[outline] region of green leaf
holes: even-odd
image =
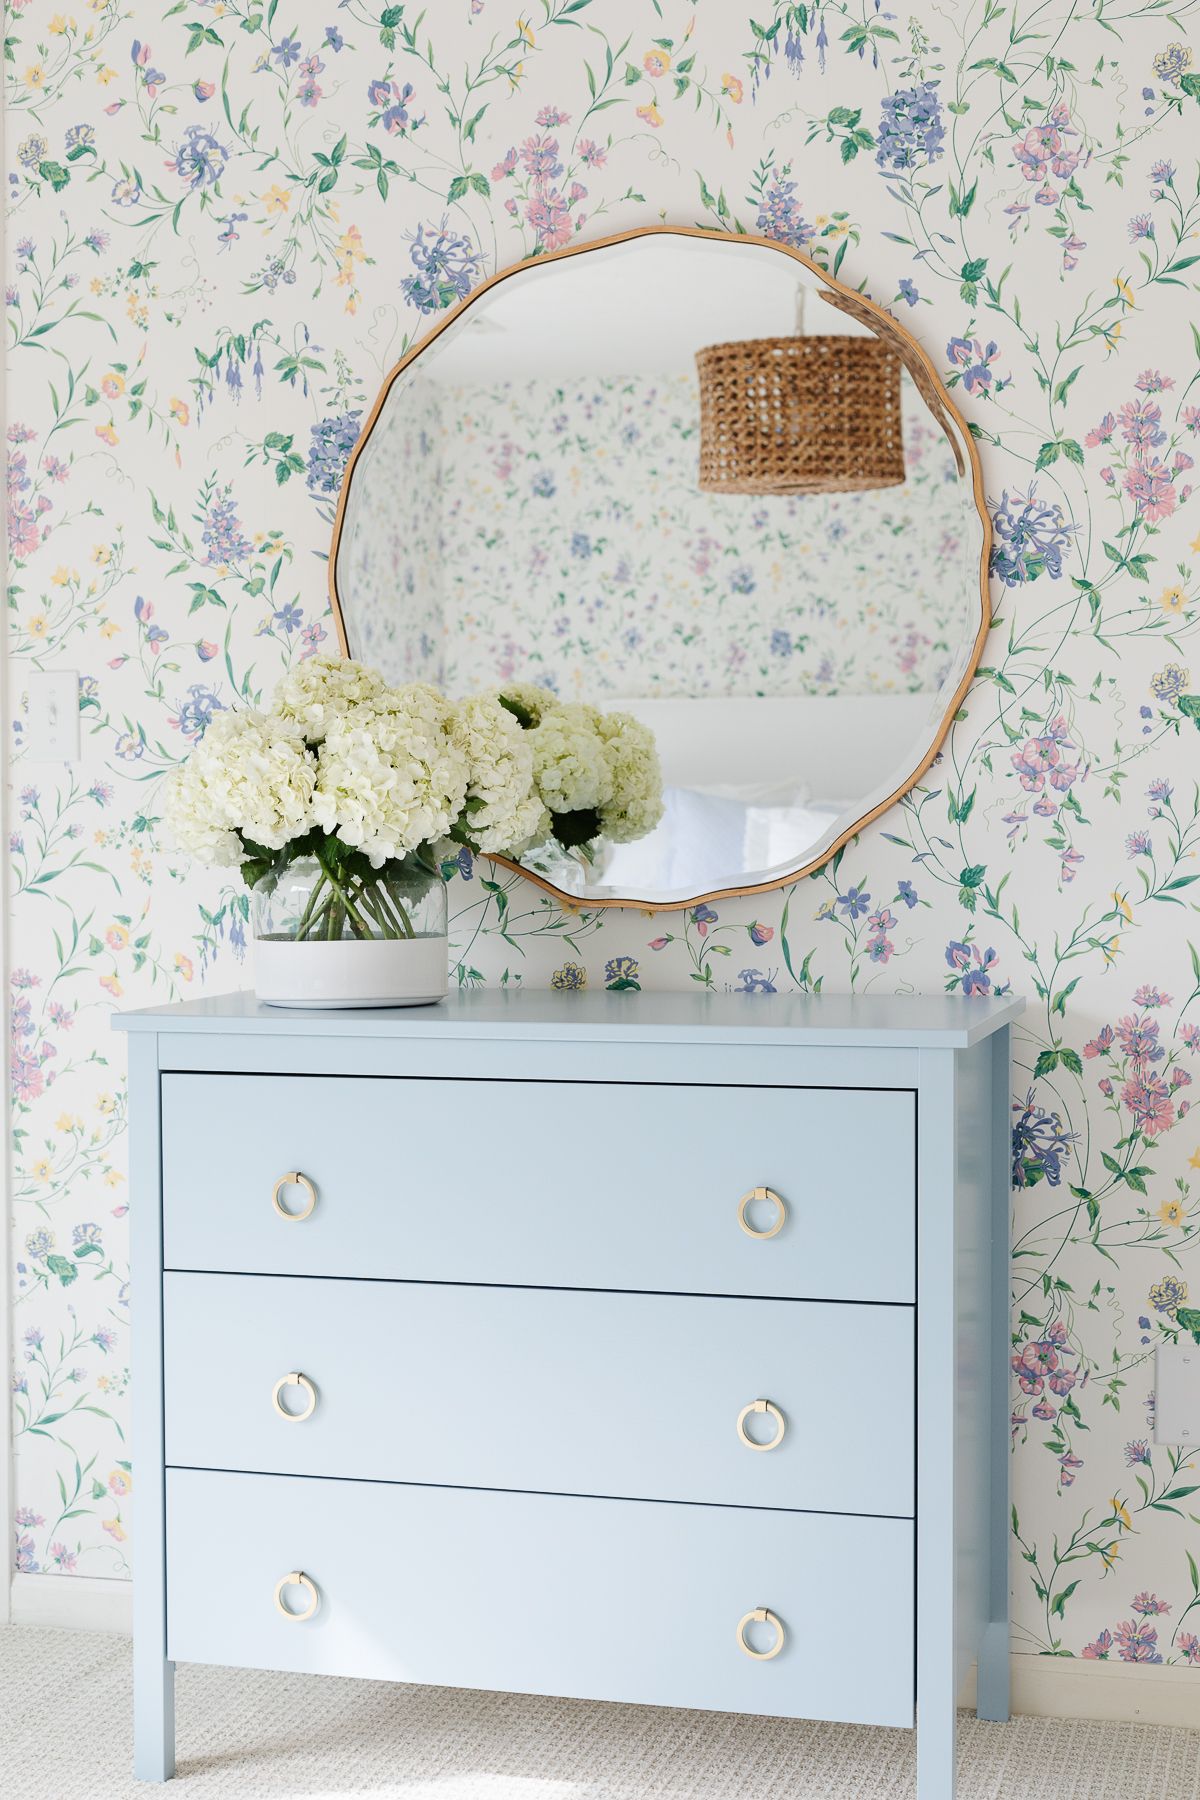
[[[1052,1072],[1059,1066],[1060,1054],[1057,1050],[1049,1049],[1040,1052],[1036,1060],[1034,1072],[1035,1079],[1045,1076]]]
[[[447,194],[447,202],[451,203],[461,200],[468,191],[468,180],[466,176],[459,175],[454,177],[451,182]]]
[[[59,1254],[51,1254],[46,1257],[46,1264],[51,1273],[55,1274],[65,1288],[78,1278],[78,1270],[74,1263]]]

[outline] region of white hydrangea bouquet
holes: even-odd
[[[440,993],[445,993],[446,903],[440,863],[464,845],[475,853],[518,857],[544,845],[589,858],[599,836],[626,842],[652,829],[662,813],[661,778],[652,734],[630,716],[557,700],[537,687],[519,686],[453,703],[429,684],[391,687],[379,672],[353,660],[325,657],[302,662],[279,683],[269,712],[238,708],[215,714],[198,746],[166,780],[164,817],[180,848],[204,863],[237,868],[254,892],[259,994],[264,998],[265,946],[407,944],[435,939],[441,944]],[[316,964],[291,960],[280,980],[305,991],[279,1004],[391,1004],[403,997],[391,991],[356,1001],[346,993],[345,964],[326,963],[330,993],[315,997]],[[434,984],[436,952],[424,953],[418,987]],[[355,978],[366,990],[378,981],[360,957]],[[394,959],[385,986],[404,986]]]

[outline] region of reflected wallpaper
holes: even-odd
[[[959,482],[951,450],[906,377],[904,387],[907,484],[876,493],[785,498],[703,494],[697,484],[699,393],[694,376],[507,382],[472,389],[401,377],[372,436],[353,525],[346,533],[344,597],[353,641],[399,674],[424,667],[454,693],[467,693],[505,679],[531,679],[565,697],[934,692],[978,629],[978,523],[970,488]],[[425,652],[431,610],[441,616],[440,659]]]
[[[1200,664],[1195,657],[1200,517],[1193,489],[1200,419],[1196,317],[1200,92],[1195,0],[1055,0],[881,9],[849,0],[702,6],[683,0],[535,0],[518,19],[495,0],[408,5],[84,0],[74,9],[9,0],[8,94],[9,697],[32,668],[78,672],[84,757],[72,766],[32,762],[9,708],[17,1567],[59,1575],[125,1575],[136,1481],[127,1449],[129,1332],[123,1048],[107,1027],[111,1009],[248,983],[245,893],[182,865],[159,826],[159,783],[215,713],[331,640],[324,591],[330,520],[345,460],[383,373],[430,321],[494,267],[573,241],[660,219],[781,237],[891,308],[934,357],[976,433],[995,527],[994,627],[981,670],[940,760],[918,790],[815,876],[775,895],[666,915],[562,913],[522,880],[464,860],[450,891],[459,979],[468,984],[961,992],[973,1006],[1009,989],[1029,997],[1013,1074],[1013,1636],[1018,1651],[1200,1667],[1200,1478],[1190,1457],[1154,1442],[1154,1348],[1200,1331],[1200,1122],[1190,1094],[1200,1068]],[[198,1155],[218,1120],[196,1119]]]

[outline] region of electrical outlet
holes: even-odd
[[[26,676],[21,747],[26,758],[42,761],[73,762],[80,759],[79,680],[77,672],[56,670],[51,672],[33,672]]]
[[[1200,1347],[1189,1334],[1179,1344],[1161,1345],[1157,1348],[1155,1398],[1155,1443],[1169,1445],[1200,1445]]]

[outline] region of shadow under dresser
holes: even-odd
[[[146,1781],[174,1773],[173,1665],[178,1660],[917,1728],[920,1800],[953,1800],[956,1695],[975,1663],[981,1716],[1007,1717],[1009,1029],[1022,1004],[1013,1000],[483,992],[404,1011],[280,1013],[242,994],[129,1013],[135,1297],[135,1772]]]

